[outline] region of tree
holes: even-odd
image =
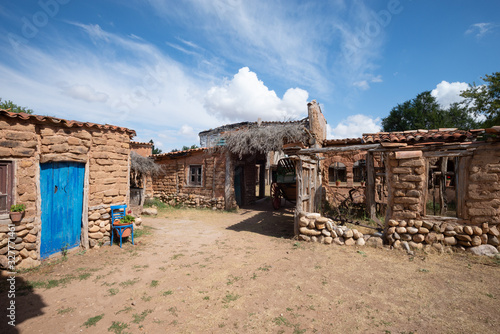
[[[401,131],[419,129],[435,129],[443,126],[444,122],[444,113],[430,91],[425,91],[413,99],[400,104],[393,108],[387,117],[382,119],[383,131],[389,132],[392,131]]]
[[[478,125],[467,108],[459,103],[452,103],[448,109],[441,108],[434,96],[432,96],[430,91],[425,91],[413,99],[400,104],[393,108],[388,116],[382,119],[382,123],[383,131],[389,132],[394,131],[401,131],[423,129],[454,128],[467,129],[476,128]]]
[[[474,129],[480,127],[480,125],[475,119],[472,115],[468,108],[461,103],[452,103],[446,111],[445,118],[444,127],[452,128],[467,129]]]
[[[194,145],[188,146],[183,146],[182,148],[183,152],[184,150],[195,149],[199,148],[195,143]]]
[[[10,109],[11,112],[21,113],[21,112],[29,114],[33,114],[33,110],[25,107],[21,107],[9,100],[3,101],[0,97],[0,109]]]
[[[480,78],[486,83],[482,85],[469,84],[469,88],[461,93],[461,96],[465,98],[465,103],[469,110],[475,113],[476,116],[483,115],[487,117],[482,126],[487,127],[495,125],[500,125],[500,72],[496,72],[491,75],[486,74],[484,78]]]
[[[154,143],[152,139],[148,142],[152,144],[153,144],[152,148],[152,152],[153,156],[155,154],[161,154],[162,152],[162,150],[154,146]]]

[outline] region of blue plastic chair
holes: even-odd
[[[111,239],[110,246],[112,246],[113,242],[114,231],[117,230],[116,231],[120,237],[120,249],[122,246],[122,236],[126,228],[131,228],[132,245],[133,243],[134,245],[134,239],[133,222],[132,224],[124,225],[114,225],[115,220],[120,220],[125,217],[126,213],[126,205],[119,205],[115,206],[110,206],[111,210]]]

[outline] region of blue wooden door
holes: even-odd
[[[82,221],[84,177],[85,165],[80,163],[68,162],[52,162],[40,164],[41,173],[40,177],[41,189],[41,204],[42,212],[41,216],[42,224],[40,253],[42,258],[45,258],[64,249],[70,249],[79,245],[80,241]]]

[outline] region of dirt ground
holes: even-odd
[[[0,333],[306,333],[500,333],[500,267],[497,261],[462,253],[446,254],[427,254],[423,252],[410,256],[402,251],[364,247],[351,247],[306,243],[293,240],[293,220],[291,206],[276,212],[268,211],[269,201],[251,208],[230,213],[205,210],[187,210],[171,209],[164,211],[156,218],[145,218],[143,235],[136,238],[136,246],[126,242],[122,249],[115,245],[85,252],[73,251],[64,259],[52,259],[38,268],[18,275],[16,297],[16,328],[7,327],[4,312],[0,324]],[[6,285],[2,284],[2,313],[6,310]],[[7,281],[3,272],[2,283]]]

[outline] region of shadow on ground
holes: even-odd
[[[239,232],[246,231],[278,238],[290,238],[294,237],[294,206],[288,202],[278,210],[273,209],[269,198],[266,198],[259,200],[253,205],[239,209],[243,220],[238,223],[228,227],[226,229]],[[250,214],[257,211],[258,212],[251,217]],[[244,219],[245,215],[249,215],[250,218]]]
[[[22,277],[16,275],[15,280],[15,289],[12,285],[12,291],[10,281],[7,279],[11,277],[7,271],[3,271],[0,275],[2,282],[0,285],[0,307],[2,311],[0,313],[1,317],[0,322],[0,333],[10,334],[11,333],[19,333],[16,327],[9,324],[12,320],[16,326],[27,320],[44,314],[43,309],[46,305],[40,296],[36,294],[30,284],[25,281]],[[14,302],[13,306],[10,302]]]

